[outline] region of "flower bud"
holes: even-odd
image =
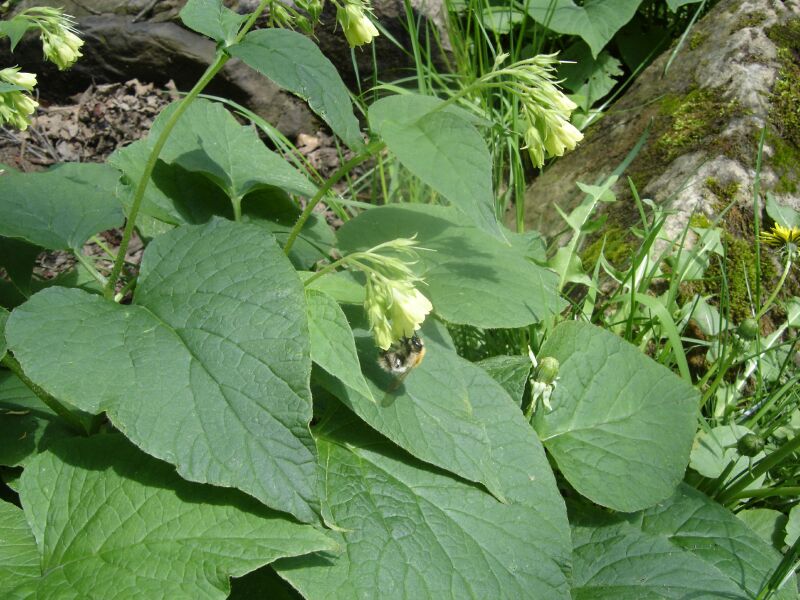
[[[337,18],[343,29],[346,39],[351,47],[356,47],[372,42],[373,38],[378,36],[379,32],[370,20],[361,4],[347,3],[344,7],[340,7],[337,11]]]
[[[759,326],[757,321],[751,317],[743,321],[739,326],[737,331],[743,339],[751,341],[756,339],[759,334]]]
[[[538,130],[535,126],[531,125],[526,131],[524,135],[525,143],[525,149],[528,150],[533,166],[539,168],[544,164],[545,154],[544,145]]]
[[[557,379],[560,366],[560,364],[558,360],[552,357],[543,357],[540,361],[536,377],[537,381],[547,384],[551,384]]]
[[[753,457],[760,453],[764,448],[766,442],[754,433],[748,433],[737,440],[737,450],[742,456]]]
[[[24,131],[27,129],[30,123],[30,116],[34,113],[39,104],[24,92],[17,90],[8,92],[0,93],[0,125],[7,123],[19,130]]]
[[[37,83],[36,74],[21,72],[19,67],[11,67],[0,70],[0,80],[10,84],[19,86],[24,88],[28,91],[32,91],[33,87],[35,87]]]
[[[71,67],[82,55],[80,49],[83,45],[83,41],[66,27],[60,24],[56,24],[50,28],[42,30],[42,38],[43,52],[46,58],[55,64],[61,70]]]

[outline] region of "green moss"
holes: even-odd
[[[708,33],[706,32],[696,31],[691,37],[689,41],[689,46],[690,50],[695,50],[703,44],[708,37]]]
[[[774,189],[775,192],[781,194],[795,194],[800,188],[800,171],[797,169],[800,164],[800,149],[792,144],[785,141],[780,137],[771,133],[767,135],[766,141],[773,149],[773,155],[768,159],[770,165],[776,173],[779,179]]]
[[[781,65],[777,80],[772,91],[770,121],[784,140],[800,149],[800,19],[795,19],[783,25],[773,27],[768,30],[768,34],[778,47],[778,55]]]
[[[734,26],[734,30],[738,30],[749,27],[755,27],[766,21],[767,15],[763,12],[759,11],[755,11],[752,13],[746,14],[741,17]]]
[[[719,101],[719,94],[713,90],[705,90],[695,89],[683,97],[668,96],[661,103],[661,114],[670,118],[670,124],[666,131],[661,135],[656,143],[657,149],[664,159],[669,162],[692,148],[697,146],[708,136],[719,132],[723,123],[732,113],[735,103]]]
[[[694,88],[685,95],[668,95],[662,99],[659,109],[659,113],[651,125],[650,141],[631,166],[630,175],[638,189],[643,189],[653,177],[663,173],[665,166],[679,156],[696,149],[702,149],[708,151],[716,150],[727,155],[727,148],[708,146],[707,139],[719,133],[734,114],[740,113],[741,109],[735,101],[722,101],[719,90]],[[730,140],[715,140],[717,144],[729,144]],[[750,154],[749,149],[745,154]]]
[[[732,181],[726,185],[723,185],[714,178],[710,177],[706,179],[705,184],[708,190],[714,194],[720,202],[722,208],[734,201],[740,186],[739,182]]]
[[[593,269],[600,255],[601,248],[605,257],[613,266],[620,268],[629,263],[637,247],[637,243],[628,230],[618,227],[609,227],[605,232],[591,243],[579,254],[585,271]]]
[[[727,286],[727,298],[730,317],[735,324],[751,316],[751,296],[755,294],[755,281],[757,281],[755,248],[751,241],[736,236],[725,230],[721,236],[726,249],[726,260],[724,264],[724,272],[719,260],[712,258],[703,279],[687,284],[685,291],[690,298],[694,293],[713,296],[716,300],[715,304],[724,300],[720,297],[725,282]],[[766,297],[777,279],[778,274],[770,259],[762,254],[761,267],[761,282],[762,296]]]
[[[691,227],[707,229],[713,226],[713,224],[707,216],[701,213],[696,213],[691,216],[689,223],[690,228]]]

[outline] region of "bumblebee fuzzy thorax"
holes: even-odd
[[[378,359],[379,365],[386,371],[397,376],[405,375],[422,362],[426,351],[424,343],[416,334],[411,337],[404,337],[400,340],[396,342],[387,350],[380,352]]]

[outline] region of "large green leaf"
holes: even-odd
[[[133,306],[120,305],[79,290],[47,289],[13,311],[6,328],[7,341],[30,378],[53,395],[92,413],[106,412],[114,424],[143,450],[175,465],[186,479],[240,488],[274,508],[290,512],[302,520],[314,520],[314,448],[308,427],[312,412],[309,386],[311,358],[302,284],[290,264],[270,235],[259,227],[216,220],[204,226],[182,226],[155,239],[145,251]]]
[[[282,88],[307,100],[309,105],[352,150],[360,149],[363,145],[358,122],[353,112],[349,93],[335,67],[312,41],[301,34],[284,29],[269,28],[249,32],[242,42],[229,48],[230,54],[238,58]]]
[[[580,493],[597,503],[625,512],[641,509],[670,496],[682,478],[687,465],[695,429],[699,397],[696,390],[670,371],[612,333],[589,324],[572,321],[558,325],[541,349],[540,357],[555,357],[560,363],[559,379],[550,400],[553,411],[537,410],[535,422],[537,432],[565,477]]]
[[[72,163],[62,165],[47,172],[33,173],[9,173],[0,178],[0,235],[24,240],[30,243],[50,249],[69,249],[78,250],[91,235],[110,228],[121,226],[123,220],[122,207],[115,197],[115,190],[119,176],[116,170],[106,165],[87,163]]]
[[[672,12],[676,12],[678,8],[679,8],[685,5],[694,4],[701,2],[703,0],[666,0],[668,6]]]
[[[487,328],[524,327],[553,315],[563,309],[566,304],[557,293],[557,277],[555,273],[520,256],[518,252],[468,223],[451,208],[427,205],[391,205],[366,211],[344,225],[337,233],[340,247],[345,253],[370,248],[380,243],[400,237],[416,237],[420,246],[433,251],[420,251],[419,272],[424,275],[427,284],[420,289],[432,302],[435,312],[450,322]]]
[[[367,396],[345,386],[340,382],[319,377],[323,385],[372,427],[419,459],[450,471],[468,480],[480,483],[499,498],[505,499],[505,492],[497,476],[497,466],[493,445],[501,442],[490,439],[487,424],[480,418],[485,414],[492,414],[495,419],[507,421],[507,437],[530,442],[535,446],[529,452],[536,452],[538,444],[533,441],[534,436],[504,392],[486,373],[435,341],[438,328],[428,322],[420,334],[426,341],[426,359],[401,381],[383,371],[378,364],[378,351],[371,335],[362,328],[354,331],[362,365],[371,393]]]
[[[515,402],[520,405],[523,399],[524,392],[531,372],[532,364],[530,358],[526,356],[514,356],[500,355],[483,360],[477,363],[482,368],[496,381],[497,381]]]
[[[0,361],[5,355],[7,350],[7,346],[5,338],[5,326],[9,313],[5,308],[0,307]]]
[[[171,466],[147,456],[118,434],[61,441],[29,463],[20,480],[20,497],[37,543],[41,562],[34,597],[45,598],[162,599],[185,598],[225,598],[229,590],[229,577],[242,575],[278,558],[322,550],[335,550],[335,544],[319,530],[286,518],[237,491],[190,483],[177,476]]]
[[[141,228],[144,221],[150,218],[172,226],[182,224],[199,224],[208,221],[213,215],[232,216],[231,204],[225,193],[201,173],[191,172],[176,164],[168,164],[162,160],[158,160],[152,174],[141,205],[137,226]],[[145,164],[151,151],[151,140],[143,139],[116,150],[107,161],[123,173],[124,191],[121,198],[127,212],[130,208],[134,191],[143,173]]]
[[[275,569],[308,599],[395,598],[567,598],[568,557],[564,552],[568,539],[564,524],[564,508],[541,450],[520,445],[519,440],[510,441],[508,450],[497,455],[499,477],[509,480],[514,493],[508,504],[500,503],[478,488],[421,464],[341,412],[326,418],[323,430],[318,433],[324,516],[342,532],[337,537],[347,550],[339,556],[318,554],[275,562]]]
[[[375,401],[362,373],[355,345],[352,331],[345,315],[335,300],[323,292],[306,289],[306,298],[310,335],[312,360],[327,372],[375,403]]]
[[[730,512],[689,486],[682,484],[672,497],[645,511],[629,515],[588,514],[578,512],[573,524],[574,563],[573,570],[573,597],[577,600],[591,599],[638,600],[642,598],[754,598],[780,560],[780,554]],[[791,579],[777,598],[797,598],[791,588],[795,582]]]
[[[535,21],[558,33],[576,35],[580,36],[590,47],[595,58],[619,29],[633,17],[642,0],[587,0],[578,5],[572,0],[534,0],[527,5],[528,12]]]
[[[0,266],[4,268],[8,277],[17,289],[24,295],[31,295],[31,280],[36,259],[42,249],[39,247],[17,239],[0,237]]]
[[[494,212],[494,195],[492,187],[492,160],[483,137],[468,119],[452,111],[431,109],[430,98],[416,95],[396,95],[379,100],[369,107],[369,123],[405,167],[445,198],[476,226],[501,239],[503,234]]]
[[[753,531],[779,551],[783,549],[785,543],[786,531],[786,527],[788,520],[788,516],[774,509],[762,508],[744,509],[735,514],[740,519]]]
[[[617,83],[616,77],[623,76],[622,63],[608,52],[601,52],[596,59],[592,57],[589,49],[585,43],[578,41],[570,46],[565,52],[559,55],[560,60],[566,61],[559,65],[558,74],[565,80],[560,84],[573,93],[573,97],[586,114],[596,102],[610,93]]]
[[[800,505],[795,505],[790,511],[787,522],[785,532],[785,543],[792,546],[800,536]]]
[[[72,436],[76,434],[30,390],[17,376],[6,370],[0,370],[0,465],[9,466],[22,466],[32,457],[45,449],[53,440]]]
[[[18,597],[17,589],[21,587],[30,587],[40,573],[38,553],[34,537],[21,509],[9,503],[0,501],[0,596],[7,599]]]
[[[689,552],[683,551],[672,544],[666,536],[647,536],[623,522],[606,523],[600,519],[598,522],[580,522],[572,528],[572,539],[574,543],[572,593],[572,600],[615,600],[670,599],[717,600],[721,598],[745,600],[747,596],[721,572]]]
[[[272,567],[266,566],[250,573],[240,578],[232,578],[231,583],[231,593],[228,600],[256,600],[260,599],[279,600],[302,600],[302,596],[284,580],[277,575]]]
[[[205,99],[196,99],[180,117],[159,157],[166,162],[177,164],[188,171],[202,173],[222,189],[231,198],[241,199],[249,192],[264,186],[275,186],[287,191],[312,196],[316,191],[315,186],[302,174],[277,154],[269,150],[259,138],[254,128],[240,125],[229,111],[219,104]],[[151,129],[148,140],[155,140],[178,105],[174,103],[159,114]]]
[[[224,6],[221,0],[189,0],[179,13],[182,22],[188,27],[213,39],[218,42],[231,43],[235,38],[241,26],[247,18],[247,15],[240,15]]]

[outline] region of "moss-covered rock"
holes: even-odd
[[[593,265],[601,247],[614,265],[623,266],[640,242],[628,231],[640,221],[629,183],[628,176],[640,197],[649,198],[669,211],[669,217],[662,233],[669,241],[680,241],[688,225],[720,227],[728,258],[722,267],[717,260],[709,270],[710,283],[700,292],[719,294],[723,280],[729,290],[731,312],[736,319],[750,316],[753,289],[771,290],[782,268],[779,259],[766,250],[761,257],[760,279],[755,272],[756,223],[769,218],[762,211],[764,192],[771,192],[779,203],[800,208],[800,3],[765,0],[722,0],[696,25],[687,44],[673,57],[669,50],[648,67],[614,106],[587,133],[579,149],[556,162],[530,187],[525,208],[526,225],[550,235],[563,229],[563,221],[550,206],[555,202],[568,214],[582,198],[574,182],[596,183],[623,164],[627,165],[614,190],[620,201],[603,207],[607,214],[607,224],[586,241],[581,256],[587,266]],[[759,198],[755,204],[756,168],[763,128],[767,127],[758,182]],[[798,293],[797,283],[790,275],[785,294]],[[635,157],[629,156],[633,148],[640,149]]]

